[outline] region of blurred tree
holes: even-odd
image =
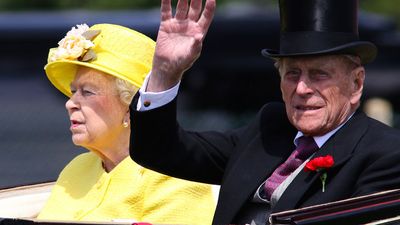
[[[364,10],[376,13],[387,15],[395,19],[398,25],[400,25],[400,5],[398,0],[360,0],[360,5]]]
[[[71,8],[75,8],[97,10],[103,10],[134,9],[139,9],[148,8],[160,5],[160,0],[63,0],[59,2],[57,7],[61,9]]]
[[[0,3],[0,10],[16,10],[35,9],[51,9],[56,8],[56,5],[57,1],[49,0],[37,0],[39,1],[31,0],[1,0]]]
[[[156,7],[160,6],[160,0],[0,0],[0,10],[4,11],[7,10],[52,10],[75,9],[103,10],[134,9],[140,9]],[[362,9],[372,12],[388,15],[395,18],[400,25],[400,5],[398,0],[360,0],[360,5]],[[260,4],[277,4],[278,0],[218,0],[218,5],[222,5],[229,2],[242,2]],[[174,6],[176,4],[177,0],[172,0]]]
[[[104,9],[114,9],[147,8],[159,5],[161,1],[157,0],[56,0],[58,1],[52,0],[0,0],[0,10],[43,10],[66,9],[77,9],[75,8],[84,9]]]
[[[145,8],[158,7],[160,4],[160,0],[56,0],[0,0],[0,10],[49,10],[72,9],[82,9],[99,10],[136,9],[141,9]],[[222,4],[230,0],[218,0],[218,4]],[[172,0],[173,4],[176,4],[177,0]]]

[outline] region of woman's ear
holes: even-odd
[[[129,128],[130,122],[130,111],[128,106],[128,109],[124,116],[123,121],[123,127],[127,128],[128,126]]]

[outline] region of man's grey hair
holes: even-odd
[[[347,54],[338,55],[338,56],[343,57],[348,61],[354,66],[354,68],[361,66],[361,60],[359,56]],[[278,68],[279,73],[281,73],[281,69],[282,61],[284,58],[273,58],[274,62],[275,60],[274,65],[277,70]]]

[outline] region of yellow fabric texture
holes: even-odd
[[[100,158],[93,153],[89,152],[79,155],[68,164],[61,173],[52,191],[50,198],[39,215],[37,219],[64,220],[100,221],[110,221],[114,219],[132,219],[143,222],[171,224],[211,224],[216,203],[210,185],[192,182],[174,178],[143,168],[128,157],[119,164],[109,173],[105,172]]]

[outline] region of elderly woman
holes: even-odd
[[[49,199],[38,218],[44,219],[98,221],[110,221],[118,219],[129,219],[157,223],[182,224],[210,224],[215,207],[215,200],[210,186],[169,177],[141,167],[129,158],[129,141],[130,127],[129,102],[142,83],[151,66],[155,43],[143,34],[121,26],[108,24],[98,24],[90,28],[85,25],[80,25],[68,32],[65,38],[59,42],[59,47],[50,50],[48,63],[45,67],[46,74],[54,86],[69,97],[66,106],[71,124],[70,128],[73,143],[90,151],[74,158],[62,171],[53,189]]]

